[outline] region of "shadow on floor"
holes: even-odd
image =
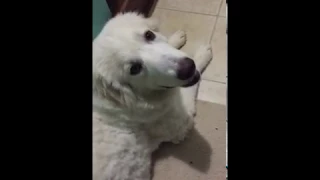
[[[167,158],[171,156],[172,156],[186,163],[191,167],[196,169],[202,172],[206,172],[209,170],[210,166],[212,153],[212,149],[210,145],[196,129],[193,129],[188,136],[186,140],[177,145],[170,143],[165,143],[161,144],[158,150],[153,153],[152,160],[152,174],[153,176],[153,171],[156,161]]]

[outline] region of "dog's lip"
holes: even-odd
[[[165,86],[161,86],[161,87],[169,89],[170,88],[176,88],[173,86],[174,87]]]
[[[194,75],[188,80],[187,84],[180,86],[183,87],[188,87],[192,86],[198,82],[199,82],[200,78],[200,74],[199,71],[196,71]],[[161,86],[161,87],[169,89],[171,88],[175,88],[176,86],[171,87],[169,86]]]
[[[187,84],[181,86],[184,87],[189,87],[194,85],[199,82],[201,76],[200,75],[199,71],[195,71],[197,72],[192,76],[192,79],[191,77]]]

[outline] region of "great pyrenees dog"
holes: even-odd
[[[93,180],[150,180],[151,156],[152,152],[157,149],[161,142],[169,142],[178,143],[182,141],[193,127],[194,123],[196,97],[201,73],[212,59],[211,45],[203,45],[196,51],[194,57],[190,58],[187,54],[179,50],[186,42],[186,33],[180,30],[167,39],[157,31],[157,21],[150,18],[146,18],[139,14],[130,12],[118,15],[107,22],[100,34],[93,40],[93,160]]]

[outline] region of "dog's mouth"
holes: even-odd
[[[181,86],[184,87],[189,87],[194,85],[199,82],[200,78],[200,74],[199,71],[196,71],[194,75],[188,80],[187,84]]]
[[[194,75],[188,80],[186,84],[180,86],[183,87],[189,87],[194,85],[199,82],[201,76],[200,75],[199,71],[196,71]],[[175,86],[171,87],[167,86],[160,86],[167,89],[173,88],[177,87]]]

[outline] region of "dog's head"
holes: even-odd
[[[162,35],[155,31],[156,27],[156,23],[152,19],[146,18],[135,13],[125,13],[117,16],[109,21],[105,26],[102,31],[93,43],[93,66],[94,78],[98,78],[102,79],[114,87],[122,87],[131,88],[137,91],[142,91],[163,90],[178,87],[186,87],[191,86],[199,81],[200,75],[196,69],[194,61],[187,56],[184,52],[180,51],[169,45],[166,38]]]

